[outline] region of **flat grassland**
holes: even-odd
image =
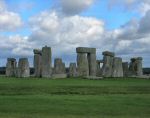
[[[26,79],[16,78],[12,78],[0,77],[0,118],[150,118],[150,80],[130,78],[124,79],[120,78],[116,79],[111,78],[102,80],[88,80],[79,78],[65,79],[58,79],[54,80],[42,79],[30,78]]]

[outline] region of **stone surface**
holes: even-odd
[[[29,63],[27,58],[20,58],[18,63],[18,67],[17,72],[18,77],[29,77],[30,75],[30,70]]]
[[[77,77],[77,70],[76,63],[70,63],[69,68],[69,77]]]
[[[95,55],[96,51],[96,48],[92,48],[84,47],[78,47],[77,49],[76,47],[76,52],[79,53],[94,53]]]
[[[103,59],[104,62],[102,68],[102,76],[107,77],[112,77],[112,72],[113,58],[115,57],[108,56],[104,56]]]
[[[7,60],[6,69],[6,76],[9,77],[15,77],[16,75],[16,68],[17,64],[16,59],[12,58],[8,58]]]
[[[54,79],[56,79],[67,78],[67,74],[53,74],[52,77]]]
[[[123,69],[123,75],[124,77],[128,77],[129,66],[128,62],[124,62],[122,63]]]
[[[56,58],[54,61],[54,72],[52,73],[57,74],[65,74],[66,73],[65,70],[65,63],[63,63],[61,58]]]
[[[88,79],[95,80],[100,80],[104,78],[102,77],[91,76],[87,76],[85,77],[84,78],[84,79]]]
[[[89,66],[88,62],[87,55],[86,53],[77,53],[77,71],[79,76],[89,76]]]
[[[112,77],[123,77],[123,71],[122,62],[122,58],[116,57],[114,57],[113,64],[112,68],[113,66],[112,71]]]
[[[90,53],[89,55],[88,53],[88,57],[89,71],[89,75],[92,76],[96,76],[96,53]]]
[[[115,55],[115,53],[107,51],[104,51],[102,54],[105,56],[109,56],[114,57]]]
[[[136,58],[131,58],[131,61],[129,67],[129,76],[142,76],[143,75],[142,62],[142,57],[138,57]]]
[[[35,72],[34,70],[34,76],[37,77],[41,77],[42,75],[42,54],[40,53],[41,51],[40,50],[36,51],[34,49],[34,68]]]
[[[136,61],[137,65],[137,76],[142,76],[143,75],[142,62],[142,57],[138,57]]]
[[[51,55],[51,48],[46,46],[42,48],[42,77],[47,78],[51,78],[52,72],[52,67],[50,66],[52,66],[51,62],[52,64]]]

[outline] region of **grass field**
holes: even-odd
[[[150,118],[150,80],[138,79],[131,78],[125,79],[114,79],[96,80],[74,79],[59,79],[55,80],[39,79],[32,78],[28,79],[21,79],[0,77],[0,118]]]

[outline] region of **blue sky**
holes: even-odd
[[[0,52],[2,56],[0,60],[0,66],[5,66],[6,61],[7,57],[16,57],[14,58],[27,57],[32,61],[33,55],[32,50],[35,48],[40,48],[46,45],[50,46],[54,51],[53,58],[58,57],[62,57],[65,62],[68,63],[75,60],[74,58],[76,54],[74,49],[79,46],[93,47],[97,47],[97,58],[100,59],[102,58],[101,51],[108,50],[116,52],[116,56],[121,56],[123,60],[129,62],[132,57],[142,56],[144,59],[143,64],[145,67],[150,66],[149,62],[150,58],[148,54],[150,53],[149,47],[150,43],[149,35],[150,29],[149,31],[150,26],[146,24],[149,18],[150,2],[147,0],[82,0],[55,0],[57,1],[51,0],[0,0],[0,36],[1,50]],[[32,62],[30,60],[31,66]]]

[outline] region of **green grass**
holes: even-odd
[[[127,79],[113,79],[97,80],[73,79],[59,79],[55,80],[41,79],[29,78],[31,79],[10,78],[0,77],[0,118],[150,118],[150,80],[129,78]]]

